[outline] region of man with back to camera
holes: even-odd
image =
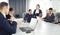
[[[0,35],[11,35],[15,33],[16,33],[17,22],[16,24],[16,22],[12,20],[12,21],[11,25],[6,18],[6,14],[8,13],[8,3],[4,2],[1,2],[0,5]]]

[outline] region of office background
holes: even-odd
[[[12,7],[13,7],[15,11],[14,15],[19,15],[20,18],[24,16],[22,15],[29,10],[27,9],[32,9],[32,11],[36,8],[36,4],[40,4],[41,8],[41,9],[43,12],[43,18],[46,14],[46,10],[50,7],[55,8],[53,9],[57,12],[60,12],[60,0],[0,0],[0,2],[5,1],[3,2],[8,2],[11,8]]]

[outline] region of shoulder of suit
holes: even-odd
[[[39,9],[40,11],[42,10],[40,9]]]
[[[29,15],[27,12],[26,15]]]
[[[0,16],[1,18],[4,17],[2,13],[0,11]]]
[[[2,15],[1,11],[0,13],[0,17]]]

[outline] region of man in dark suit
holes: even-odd
[[[14,11],[13,8],[9,8],[9,11],[7,15],[6,16],[7,20],[8,18],[9,24],[11,22],[11,18],[14,18],[13,13],[14,15]]]
[[[16,22],[12,20],[12,21],[11,25],[6,18],[6,14],[8,13],[8,3],[4,2],[1,2],[0,5],[0,35],[11,35],[15,33],[16,33],[17,22],[16,24]]]
[[[24,18],[24,21],[29,23],[31,20],[31,18],[33,18],[32,10],[30,9],[29,8],[28,13],[27,12]]]
[[[9,19],[13,16],[14,12],[13,8],[9,8],[9,11],[7,15],[6,16],[7,19]]]
[[[45,18],[44,17],[44,21],[52,23],[53,21],[54,23],[55,17],[55,16],[53,12],[53,8],[49,8],[49,11],[48,9],[47,14]]]
[[[42,10],[40,9],[40,5],[38,4],[37,3],[36,8],[33,13],[36,19],[36,16],[42,17]]]

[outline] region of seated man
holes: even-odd
[[[26,22],[30,22],[32,17],[33,17],[32,12],[31,8],[30,10],[29,8],[28,13],[27,12],[24,18],[25,23]]]
[[[14,18],[13,13],[14,15],[14,11],[13,8],[9,8],[9,11],[7,15],[6,16],[6,17],[8,20],[10,24],[11,20],[15,19]]]
[[[53,12],[53,8],[49,8],[49,9],[45,18],[44,17],[44,21],[52,23],[53,22],[54,22],[55,17]]]

